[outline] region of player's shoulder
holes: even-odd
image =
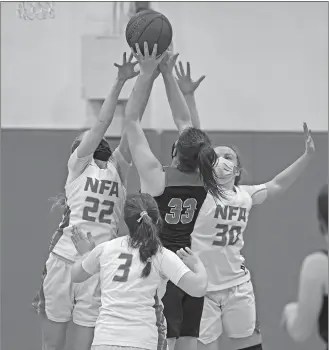
[[[328,255],[324,254],[325,253],[321,251],[317,251],[308,255],[304,260],[302,264],[302,275],[306,278],[314,280],[314,279],[318,279],[323,277],[327,278],[328,270]]]
[[[321,265],[322,266],[328,266],[328,255],[326,254],[322,251],[317,251],[308,255],[304,260],[303,265],[307,267],[317,267]]]
[[[251,197],[259,192],[266,190],[266,186],[265,184],[262,184],[258,185],[241,185],[235,186],[236,188],[237,189],[242,192],[247,192]]]
[[[176,167],[170,166],[166,166],[168,167],[163,167],[163,171],[165,172],[166,183],[166,187],[170,186],[181,187],[193,186],[194,187],[204,187],[200,175],[198,171],[190,172],[184,172],[180,170]]]

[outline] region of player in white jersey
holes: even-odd
[[[174,253],[162,247],[159,236],[162,225],[162,221],[156,201],[148,194],[141,193],[128,196],[124,208],[124,218],[129,230],[129,236],[122,237],[100,244],[81,261],[76,262],[72,270],[72,281],[79,283],[100,273],[101,289],[101,308],[96,324],[92,350],[142,349],[157,350],[158,337],[153,306],[155,293],[168,279],[188,293],[199,298],[206,292],[207,284],[207,275],[201,260],[187,248]],[[81,239],[81,235],[77,234],[76,240]]]
[[[76,250],[71,238],[72,225],[91,233],[97,245],[116,237],[118,225],[126,196],[126,183],[128,172],[130,168],[131,157],[125,134],[121,137],[120,146],[112,153],[109,145],[104,138],[105,133],[112,121],[120,92],[125,82],[138,74],[133,70],[136,63],[132,62],[132,56],[127,60],[124,53],[122,65],[114,64],[118,69],[118,75],[114,85],[109,95],[104,102],[100,114],[90,129],[79,136],[72,145],[72,152],[68,162],[68,175],[65,187],[65,194],[70,212],[69,222],[51,253],[46,263],[46,272],[43,282],[43,292],[45,299],[45,311],[46,317],[42,318],[43,347],[48,350],[64,350],[68,322],[72,320],[74,324],[73,329],[75,341],[74,349],[89,350],[92,341],[95,323],[98,315],[100,302],[99,287],[99,279],[97,275],[84,284],[76,285],[72,283],[70,272],[74,263],[81,256]]]
[[[247,225],[249,213],[253,205],[260,204],[267,198],[274,197],[285,192],[290,185],[294,182],[305,168],[315,150],[313,141],[306,124],[304,122],[304,131],[306,148],[304,153],[298,160],[267,183],[255,186],[245,186],[239,185],[241,170],[240,158],[232,148],[223,146],[214,148],[218,156],[217,171],[220,182],[226,189],[226,199],[215,199],[208,194],[206,199],[201,209],[192,234],[192,250],[198,253],[207,270],[209,281],[201,323],[198,350],[218,350],[217,339],[222,333],[224,328],[235,349],[262,350],[260,331],[256,329],[256,314],[254,294],[249,272],[244,263],[244,259],[241,253],[244,243],[243,234]]]

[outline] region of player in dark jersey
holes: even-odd
[[[160,237],[164,246],[170,250],[175,251],[185,246],[190,247],[190,237],[197,215],[208,192],[217,197],[223,196],[221,188],[217,183],[214,167],[217,159],[209,138],[203,131],[192,127],[190,115],[185,101],[172,72],[178,55],[170,55],[166,54],[156,59],[156,44],[151,55],[148,54],[148,48],[146,42],[144,48],[145,56],[143,57],[138,47],[136,56],[140,66],[140,74],[127,104],[125,125],[132,157],[140,176],[141,192],[149,193],[156,199],[162,217],[165,223]],[[160,62],[159,68],[163,76],[169,102],[173,115],[179,115],[180,124],[179,128],[180,134],[175,150],[175,158],[171,167],[163,167],[151,151],[146,138],[140,125],[138,113],[139,104],[149,89],[151,76]],[[186,342],[182,343],[181,349],[193,350],[197,348],[197,340],[203,305],[203,298],[194,298],[187,296],[184,292],[168,283],[166,294],[163,299],[165,316],[167,321],[167,337],[170,350],[174,348],[176,339],[181,336],[186,338]]]
[[[298,298],[297,302],[287,304],[284,308],[282,322],[291,337],[297,342],[301,342],[307,339],[317,325],[319,334],[326,344],[328,350],[328,250],[313,253],[306,257],[303,263],[300,274]],[[321,232],[324,236],[328,246],[328,184],[321,189],[318,199],[318,216]]]

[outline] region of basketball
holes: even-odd
[[[169,21],[165,16],[158,12],[151,10],[146,10],[138,13],[132,17],[127,25],[126,30],[126,39],[129,46],[136,52],[135,44],[138,43],[141,51],[144,56],[144,42],[148,42],[149,53],[151,53],[153,49],[154,44],[158,45],[157,51],[157,55],[160,55],[165,52],[171,43],[172,39],[172,27]]]

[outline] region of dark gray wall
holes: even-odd
[[[3,130],[1,140],[1,301],[2,305],[1,324],[2,337],[1,341],[3,350],[41,350],[38,320],[31,308],[31,301],[40,285],[40,278],[50,238],[60,219],[60,211],[50,212],[51,203],[47,199],[62,191],[67,172],[66,167],[70,145],[77,131]],[[248,265],[252,271],[258,306],[258,312],[266,350],[314,350],[324,348],[315,334],[303,345],[295,345],[280,328],[280,319],[283,305],[296,297],[300,264],[305,256],[323,244],[318,230],[315,206],[317,193],[322,184],[327,183],[328,155],[328,136],[324,133],[315,133],[314,139],[318,153],[307,170],[285,195],[275,201],[266,203],[253,211],[245,237],[247,242],[244,251]],[[259,183],[266,182],[300,156],[304,150],[303,134],[293,133],[264,133],[212,132],[210,134],[215,144],[232,144],[237,146],[241,153],[244,166],[247,172],[244,183]],[[174,132],[165,132],[161,136],[150,130],[147,135],[155,153],[164,164],[169,163],[171,145],[178,135]],[[129,191],[136,191],[139,187],[138,177],[134,169],[129,179]],[[110,140],[113,147],[119,140]],[[225,350],[231,349],[223,344]]]

